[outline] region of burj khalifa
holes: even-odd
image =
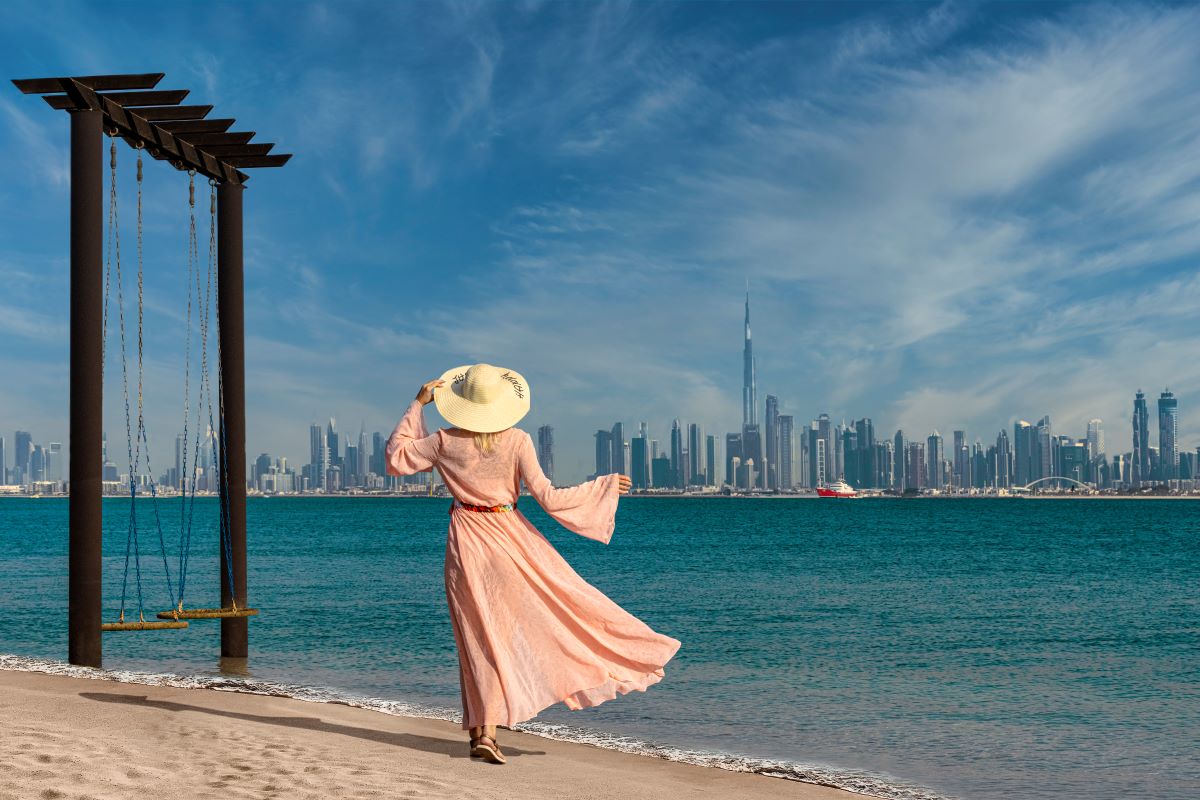
[[[750,323],[749,293],[747,291],[745,307],[744,344],[744,374],[743,397],[743,427],[757,424],[756,377]]]

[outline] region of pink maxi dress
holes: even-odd
[[[472,433],[454,428],[427,433],[420,402],[414,400],[388,440],[386,451],[389,475],[405,475],[437,468],[456,501],[452,507],[445,556],[445,590],[458,653],[464,730],[481,725],[515,726],[560,701],[573,710],[594,706],[633,690],[643,691],[664,677],[663,668],[682,643],[658,633],[581,578],[519,510],[492,513],[466,510],[457,503],[491,507],[517,503],[522,479],[534,499],[565,528],[606,544],[614,532],[619,480],[615,473],[569,488],[554,488],[539,466],[531,437],[515,427],[496,435],[494,450],[485,456],[475,444]]]

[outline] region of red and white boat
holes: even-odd
[[[817,487],[817,492],[819,497],[852,498],[857,496],[857,492],[842,479],[833,483]]]

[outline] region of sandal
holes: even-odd
[[[485,734],[471,739],[471,756],[482,758],[489,763],[498,764],[506,764],[506,758],[500,750],[498,743],[495,738]]]

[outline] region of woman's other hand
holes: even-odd
[[[629,493],[631,486],[631,478],[625,475],[619,475],[618,484],[619,494],[623,495]]]
[[[440,387],[445,383],[440,378],[432,381],[425,383],[418,392],[415,399],[423,405],[429,404],[433,399],[435,389]]]

